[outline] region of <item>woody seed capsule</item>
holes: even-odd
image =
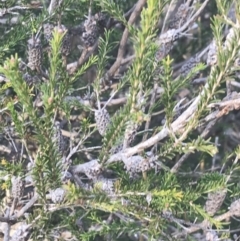
[[[42,63],[42,47],[40,39],[36,39],[32,38],[28,40],[28,66],[33,70],[40,68]]]
[[[207,200],[205,205],[205,209],[208,214],[212,216],[219,210],[222,204],[225,199],[227,192],[227,190],[225,189],[221,190],[208,193],[208,195]]]
[[[101,110],[96,110],[95,113],[95,119],[97,127],[97,128],[99,132],[102,136],[104,135],[110,122],[110,116],[106,109],[99,109]]]

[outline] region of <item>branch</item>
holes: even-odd
[[[195,232],[199,230],[204,228],[206,225],[206,221],[204,221],[200,224],[195,226],[193,226],[182,232],[178,232],[174,234],[173,233],[173,237],[178,238],[182,236],[185,236],[186,234],[190,234]],[[232,215],[233,214],[229,211],[221,215],[214,218],[217,221],[222,221],[231,217]]]
[[[126,27],[123,33],[121,41],[119,46],[117,58],[115,62],[107,73],[110,78],[114,76],[115,73],[120,66],[122,62],[122,60],[124,56],[126,46],[129,34],[127,27]],[[148,1],[144,0],[139,0],[134,9],[132,13],[128,22],[129,25],[133,25],[133,24],[138,16],[140,14],[141,10],[146,3]]]

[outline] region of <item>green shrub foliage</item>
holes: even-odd
[[[238,233],[240,210],[239,168],[240,148],[239,124],[240,94],[240,3],[236,0],[133,0],[129,1],[121,0],[17,0],[5,1],[0,2],[0,193],[1,199],[0,232],[5,241],[44,240],[107,240],[206,240],[210,241],[225,240],[238,240]]]

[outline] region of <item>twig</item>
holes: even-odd
[[[22,209],[17,212],[18,213],[11,218],[13,219],[17,219],[24,215],[24,213],[34,205],[38,199],[38,194],[35,193],[35,194],[31,199]]]
[[[70,159],[74,154],[78,152],[78,148],[82,145],[87,138],[90,137],[93,132],[92,130],[91,132],[90,132],[82,138],[81,139],[75,147],[70,150],[70,152],[66,158],[66,161],[70,160]]]
[[[3,241],[9,241],[10,239],[10,224],[9,223],[5,223],[4,237]]]
[[[0,113],[1,113],[9,109],[10,108],[6,107],[2,109],[1,108]],[[15,105],[19,102],[17,101],[16,101],[12,104]]]
[[[163,25],[161,30],[161,34],[163,34],[165,29],[165,26],[170,14],[170,12],[172,8],[172,6],[176,0],[171,0],[170,4],[167,6],[167,11],[166,15],[164,19]]]
[[[80,164],[81,165],[72,166],[70,167],[70,171],[74,173],[74,174],[77,173],[85,173],[86,168],[87,169],[91,169],[91,167],[98,167],[100,166],[97,159],[93,160],[92,160],[86,163]]]
[[[67,71],[70,73],[68,74],[73,74],[79,67],[85,63],[91,54],[93,54],[93,53],[96,49],[98,45],[98,41],[96,41],[96,43],[90,48],[85,48],[82,53],[78,61],[71,63],[67,65]]]
[[[195,19],[199,16],[210,0],[205,0],[201,5],[199,9],[196,12],[183,26],[177,30],[177,33],[181,33],[182,32],[190,26]]]
[[[115,62],[111,67],[108,72],[109,77],[113,77],[117,70],[120,66],[124,55],[127,42],[129,34],[127,27],[126,27],[123,33],[121,41],[119,46],[117,58]],[[144,0],[138,0],[138,1],[129,19],[128,24],[131,25],[134,23],[138,15],[140,14],[141,10],[146,3],[148,1]]]
[[[179,232],[178,232],[172,235],[176,238],[180,238],[178,237],[185,236],[186,234],[190,234],[199,230],[200,230],[200,229],[205,227],[205,221],[204,221],[200,224],[195,226],[189,227],[187,231]],[[225,213],[214,218],[217,221],[222,221],[226,219],[227,219],[232,216],[232,213],[229,211]]]
[[[123,153],[122,153],[124,157],[129,157],[144,150],[144,149],[148,148],[152,146],[169,135],[169,129],[165,127],[158,133],[147,140],[133,147],[125,149]],[[174,132],[178,131],[179,133],[189,120],[189,118],[192,118],[195,111],[197,107],[201,97],[204,93],[204,89],[208,88],[208,84],[206,84],[205,87],[199,95],[189,107],[171,124],[171,130]],[[217,118],[218,118],[223,115],[234,109],[239,109],[240,105],[240,99],[233,99],[235,100],[226,101],[221,103],[217,106],[231,106],[231,109],[227,109],[227,110],[223,109],[222,111],[218,113]],[[111,156],[107,163],[111,163],[113,161],[119,160],[118,155],[119,157],[119,153],[118,153]],[[216,106],[216,104],[215,104],[211,104],[207,107]],[[220,74],[219,78],[221,79],[222,77]],[[233,102],[235,104],[232,106]]]

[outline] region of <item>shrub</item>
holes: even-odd
[[[240,213],[238,175],[240,151],[239,124],[240,95],[235,89],[239,88],[240,28],[240,4],[236,1],[190,1],[139,0],[135,1],[86,0],[17,1],[1,1],[0,18],[1,28],[0,63],[1,105],[0,110],[1,134],[0,138],[2,215],[0,228],[5,240],[218,240],[236,240]]]

